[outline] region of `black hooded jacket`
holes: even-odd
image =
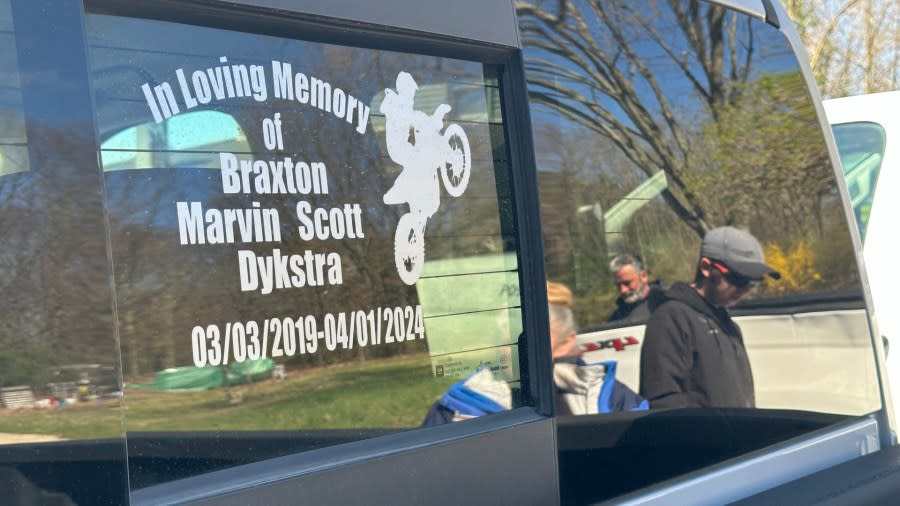
[[[755,407],[752,372],[739,327],[732,321],[726,309],[711,306],[688,284],[676,283],[664,293],[663,300],[653,313],[647,325],[640,360],[640,394],[650,402],[651,408],[689,407]]]

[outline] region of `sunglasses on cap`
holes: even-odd
[[[711,260],[711,265],[722,274],[725,279],[732,285],[739,289],[750,288],[754,288],[759,285],[760,281],[748,278],[731,271],[724,263],[716,260]]]

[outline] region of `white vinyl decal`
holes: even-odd
[[[223,151],[217,154],[222,193],[209,199],[187,199],[174,201],[178,244],[192,248],[224,247],[235,253],[237,289],[261,297],[287,290],[345,285],[341,243],[367,239],[367,203],[348,201],[335,197],[335,178],[327,161],[292,147],[286,126],[298,127],[297,121],[283,122],[279,106],[317,110],[316,118],[330,118],[362,136],[368,131],[371,102],[323,77],[296,71],[290,62],[271,60],[271,66],[232,62],[224,55],[207,68],[176,68],[168,81],[142,83],[140,89],[154,124],[196,108],[198,115],[235,99],[265,104],[265,113],[257,124],[264,149]],[[401,216],[394,234],[394,259],[401,281],[414,286],[423,272],[425,253],[424,237],[427,221],[439,210],[442,185],[450,196],[461,197],[468,185],[472,170],[471,149],[464,129],[456,123],[443,124],[451,105],[440,103],[431,114],[414,109],[418,84],[408,72],[398,72],[394,89],[386,89],[380,108],[385,118],[385,138],[389,157],[402,168],[397,178],[383,196],[385,205],[408,205],[408,211]],[[318,353],[321,344],[326,351],[387,345],[426,338],[422,305],[398,305],[313,314],[262,315],[235,321],[212,321],[194,325],[190,332],[195,367],[224,366],[232,362]],[[440,365],[454,374],[453,362],[448,359]]]
[[[424,233],[427,221],[438,210],[440,203],[440,187],[438,171],[448,194],[458,198],[466,189],[471,173],[471,151],[465,132],[458,124],[451,124],[442,132],[444,116],[452,109],[448,104],[440,104],[431,115],[413,109],[414,99],[418,87],[412,76],[406,72],[399,72],[396,81],[396,90],[387,89],[380,110],[385,116],[387,151],[392,160],[403,168],[393,185],[383,196],[385,205],[408,204],[409,212],[400,217],[394,237],[394,257],[399,276],[408,285],[415,284],[422,272],[425,254]]]

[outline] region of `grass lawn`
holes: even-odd
[[[27,410],[0,410],[0,433],[21,433],[57,436],[64,439],[108,438],[121,435],[123,419],[128,431],[269,430],[355,428],[401,428],[418,426],[431,403],[454,381],[446,378],[434,378],[427,354],[361,362],[350,362],[319,368],[287,371],[287,378],[281,381],[270,380],[232,388],[240,397],[240,402],[230,402],[224,388],[195,392],[157,392],[150,390],[126,389],[123,408],[117,404],[83,404],[63,409]]]

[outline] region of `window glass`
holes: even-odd
[[[71,167],[71,161],[54,157],[47,148],[41,150],[42,165],[30,169],[22,90],[11,6],[8,1],[0,1],[0,34],[5,42],[0,47],[0,119],[0,212],[3,232],[0,236],[0,322],[0,445],[121,437],[121,422],[117,408],[120,391],[117,364],[118,353],[110,323],[110,297],[107,289],[107,265],[101,221],[96,173]],[[57,127],[72,121],[63,114],[35,122],[35,150],[69,136],[70,132]],[[81,416],[61,408],[76,407]],[[48,88],[59,84],[48,77]]]
[[[241,128],[229,114],[208,110],[184,113],[160,124],[142,124],[122,130],[103,142],[101,149],[102,163],[105,171],[156,167],[169,165],[168,156],[177,156],[180,163],[203,166],[214,163],[217,151],[249,153],[250,148]],[[198,157],[195,161],[185,157],[191,155]]]
[[[558,418],[560,488],[562,504],[592,504],[750,452],[880,407],[879,390],[865,306],[844,208],[806,83],[788,41],[776,28],[749,16],[697,1],[590,2],[533,0],[517,3],[535,139],[547,277],[572,289],[578,331],[573,352],[554,363],[558,414],[597,415]],[[736,258],[759,258],[746,233],[755,237],[768,265],[781,273],[780,281],[768,278],[756,287],[737,274]],[[728,251],[731,263],[700,261],[701,239],[711,230],[721,230],[718,253]],[[649,410],[642,411],[635,393],[649,401]],[[594,397],[575,388],[591,384]]]
[[[659,280],[663,286],[694,280],[702,236],[715,227],[732,226],[752,233],[761,244],[768,264],[784,274],[779,281],[768,278],[730,311],[741,327],[752,372],[757,407],[863,414],[879,408],[878,387],[857,268],[842,205],[813,106],[797,62],[786,39],[776,29],[754,18],[703,3],[647,1],[641,3],[523,2],[519,8],[537,152],[548,278],[567,284],[575,293],[575,313],[582,328],[577,347],[588,358],[618,360],[617,377],[639,392],[639,363],[647,313],[634,320],[611,320],[620,294],[610,271],[610,260],[623,253],[642,256],[650,281]]]
[[[129,451],[133,489],[217,468],[420,426],[430,408],[452,385],[477,373],[498,392],[495,404],[504,409],[520,405],[517,342],[521,329],[518,268],[497,67],[477,62],[351,47],[109,15],[88,15],[87,23],[117,296],[116,321],[122,345]],[[172,466],[170,446],[184,465]],[[216,445],[197,443],[215,438]]]
[[[876,186],[883,159],[886,143],[884,129],[877,123],[860,122],[835,125],[832,126],[856,220],[863,240],[865,237]]]
[[[94,155],[87,77],[78,55],[83,29],[78,16],[61,3],[55,12],[41,12],[31,3],[0,0],[0,231],[0,448],[0,475],[4,476],[4,504],[120,504],[127,500],[118,346],[112,323],[112,307],[100,180]]]

